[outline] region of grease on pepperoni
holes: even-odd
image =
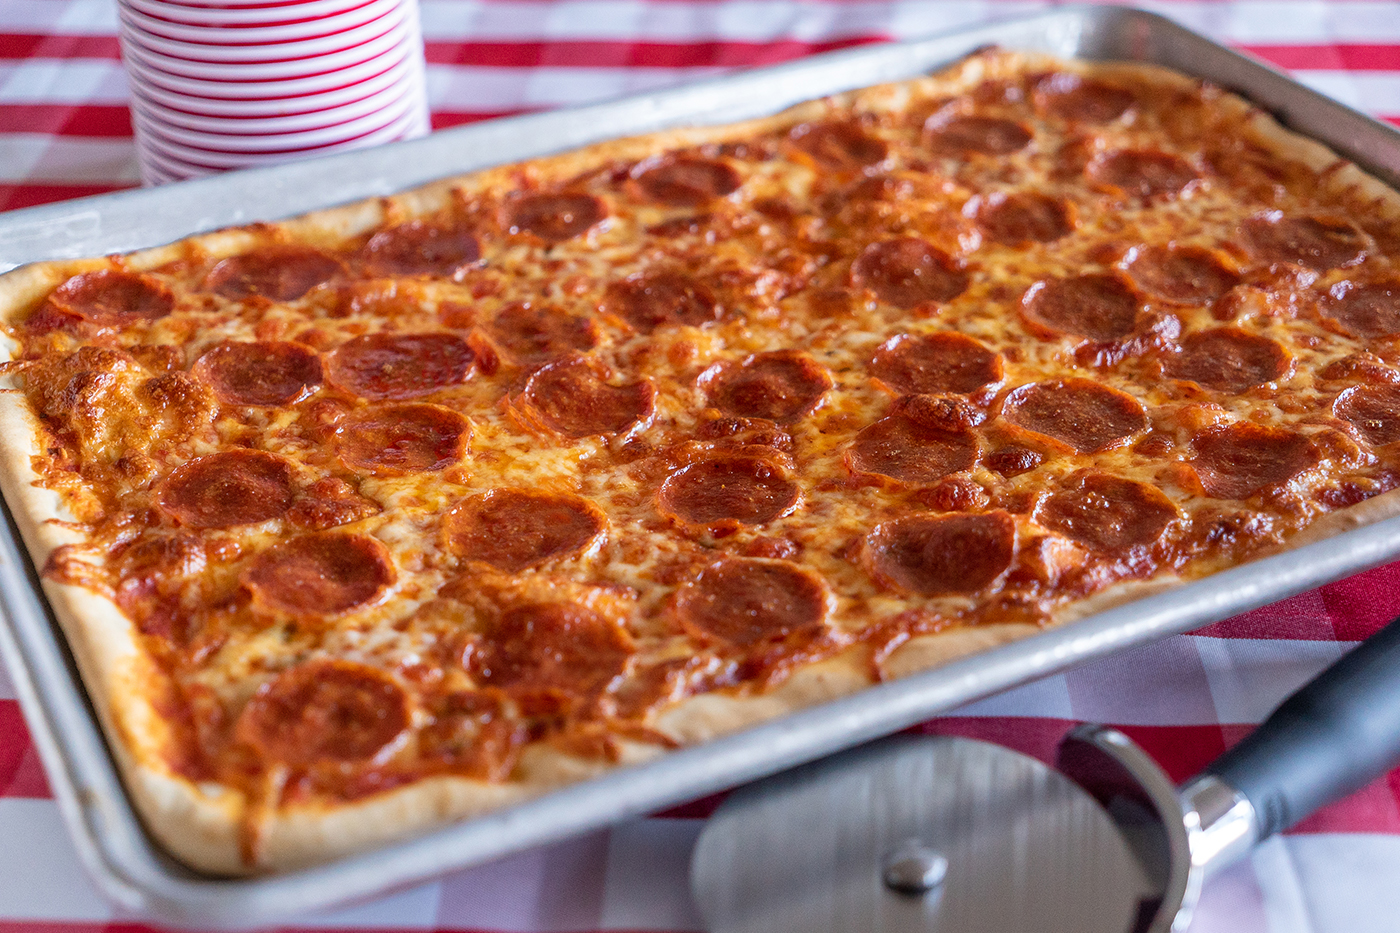
[[[680,207],[701,207],[718,198],[727,196],[742,187],[742,178],[733,166],[721,160],[682,156],[667,160],[642,163],[634,173],[635,184],[646,199],[661,204]]]
[[[367,408],[344,417],[335,425],[334,442],[340,459],[350,468],[381,476],[390,476],[439,471],[457,462],[464,456],[470,436],[470,424],[464,416],[448,408],[424,403],[410,403]]]
[[[853,170],[869,168],[884,162],[890,152],[888,143],[867,133],[857,125],[844,122],[828,122],[816,124],[801,124],[791,131],[790,138],[796,147],[824,166],[838,170]]]
[[[1367,257],[1370,246],[1370,239],[1351,222],[1341,218],[1312,216],[1287,216],[1277,210],[1245,219],[1240,228],[1243,244],[1252,257],[1263,263],[1292,263],[1321,272],[1355,265]]]
[[[722,308],[709,288],[684,272],[663,269],[638,273],[608,285],[602,303],[602,310],[620,317],[640,333],[648,334],[665,325],[700,326],[717,321],[722,315]]]
[[[180,524],[194,528],[219,528],[258,523],[282,516],[291,507],[293,499],[291,464],[282,457],[262,451],[245,449],[220,452],[192,460],[179,467],[157,485],[156,501],[161,511]]]
[[[1037,81],[1033,94],[1033,102],[1039,112],[1072,122],[1094,124],[1105,124],[1121,117],[1137,103],[1134,93],[1128,89],[1070,73],[1058,72],[1044,77]]]
[[[777,465],[765,459],[740,456],[722,456],[699,461],[675,471],[667,478],[658,491],[658,509],[665,516],[685,523],[704,525],[733,522],[750,525],[764,524],[791,513],[799,504],[800,492],[796,483]]]
[[[1190,164],[1180,157],[1155,150],[1118,150],[1094,159],[1087,169],[1089,177],[1095,182],[1118,189],[1143,201],[1166,199],[1179,196],[1201,177]]]
[[[976,464],[980,446],[974,433],[954,424],[940,423],[923,415],[919,406],[906,403],[896,405],[892,413],[870,425],[858,433],[845,453],[846,467],[855,476],[881,476],[911,484],[930,484],[950,474],[970,469]]]
[[[563,242],[586,233],[607,219],[609,213],[607,205],[598,197],[581,193],[527,195],[509,206],[507,226],[510,233],[530,233],[550,243]]]
[[[573,495],[544,493],[501,487],[462,502],[453,507],[444,521],[443,534],[445,545],[450,552],[467,560],[484,562],[506,573],[516,573],[551,560],[580,554],[596,541],[606,525],[606,518],[598,507],[586,499]]]
[[[1260,425],[1250,422],[1237,422],[1229,425],[1205,429],[1192,438],[1196,454],[1191,463],[1206,493],[1212,497],[1224,499],[1246,499],[1263,490],[1289,481],[1318,462],[1319,454],[1314,444],[1306,436],[1285,429]]]
[[[103,269],[71,276],[51,292],[43,306],[27,322],[31,330],[45,330],[77,319],[99,326],[117,326],[158,319],[171,313],[175,303],[174,295],[168,287],[154,278],[125,271]]]
[[[480,683],[515,694],[550,694],[566,705],[593,698],[604,692],[623,672],[627,660],[634,651],[632,641],[620,625],[584,605],[559,602],[512,607],[489,625],[469,655],[469,671]]]
[[[938,516],[914,515],[883,523],[865,537],[860,554],[861,563],[872,577],[884,587],[925,596],[972,594],[988,588],[1004,574],[1010,565],[1016,551],[1016,525],[1012,516],[1002,510],[987,513]]]
[[[924,240],[911,236],[871,243],[852,264],[851,277],[854,286],[869,288],[881,301],[903,309],[909,309],[925,301],[941,303],[950,301],[962,294],[968,286],[969,278],[962,265],[946,253]]]
[[[1353,387],[1342,392],[1333,403],[1333,414],[1355,426],[1369,444],[1380,446],[1400,441],[1400,385],[1368,385]]]
[[[751,355],[741,363],[723,362],[715,364],[702,373],[699,382],[714,407],[727,414],[743,418],[758,418],[781,424],[791,423],[810,414],[817,409],[834,383],[829,373],[807,354],[792,350],[778,350]]]
[[[925,126],[925,137],[934,152],[945,155],[964,156],[974,153],[993,155],[1006,155],[1017,152],[1027,147],[1033,139],[1033,133],[1025,124],[1007,119],[981,116],[959,116],[948,119],[936,114]]]
[[[1226,327],[1191,334],[1182,339],[1180,352],[1168,358],[1165,367],[1166,374],[1172,378],[1191,381],[1205,388],[1226,392],[1237,393],[1284,377],[1290,369],[1291,361],[1287,351],[1274,340],[1237,329]]]
[[[987,348],[976,340],[956,332],[940,332],[924,335],[899,334],[889,339],[876,350],[869,367],[872,376],[897,395],[954,393],[967,394],[1000,382],[1003,377],[1003,363],[1001,355]]]
[[[301,297],[313,288],[343,274],[345,270],[340,261],[314,248],[288,245],[263,247],[221,261],[209,272],[203,284],[204,289],[235,300],[259,296],[275,301],[291,301]]]
[[[575,357],[552,363],[538,370],[527,381],[521,395],[521,405],[548,429],[569,437],[583,437],[623,433],[649,420],[654,410],[655,388],[647,379],[615,385],[609,381],[614,377],[603,364],[591,358]]]
[[[1179,304],[1194,305],[1208,305],[1240,282],[1240,275],[1225,264],[1214,250],[1192,246],[1150,246],[1131,251],[1125,270],[1138,288],[1154,298]]]
[[[322,369],[319,357],[307,347],[296,343],[277,341],[224,342],[203,353],[192,368],[192,373],[210,386],[216,398],[223,404],[264,407],[279,407],[291,405],[306,397],[322,380]]]
[[[1360,285],[1346,280],[1333,286],[1320,306],[1321,314],[1348,335],[1365,339],[1372,339],[1400,334],[1400,278]]]
[[[747,649],[765,642],[781,641],[795,634],[815,633],[824,625],[828,609],[827,587],[816,573],[784,561],[746,558],[728,558],[707,566],[695,580],[678,589],[674,603],[674,611],[683,628],[693,635],[741,649]]]
[[[395,746],[408,729],[411,715],[410,702],[404,688],[389,674],[366,665],[344,660],[317,659],[289,668],[259,688],[235,722],[235,737],[264,758],[294,766],[307,766],[319,763],[351,763],[372,759]]]
[[[287,539],[258,555],[241,575],[241,583],[253,593],[254,604],[266,610],[304,616],[334,616],[378,601],[396,581],[396,573],[387,548],[377,540],[362,534],[319,532]]]
[[[1077,212],[1072,202],[1035,192],[1024,191],[1008,193],[999,192],[983,197],[979,197],[970,202],[971,212],[982,232],[993,241],[1007,246],[1020,247],[1035,243],[1049,243],[1058,240],[1072,232],[1077,227]]]
[[[1132,334],[1137,327],[1140,303],[1131,285],[1120,274],[1087,274],[1064,278],[1051,278],[1036,282],[1026,292],[1021,305],[1022,316],[1035,331],[1057,335],[1081,336],[1100,341],[1119,340]]]
[[[1124,445],[1147,428],[1148,420],[1142,405],[1130,395],[1090,380],[1072,378],[1023,385],[1011,391],[1003,401],[1002,418],[1012,425],[1080,453],[1096,453]]]
[[[586,317],[571,315],[557,308],[517,302],[500,309],[487,327],[491,337],[498,342],[519,362],[526,364],[538,364],[560,357],[592,349],[600,340],[600,329],[595,321]]]
[[[454,277],[480,260],[480,243],[472,232],[462,227],[442,225],[421,220],[414,220],[379,231],[369,240],[364,249],[364,264],[373,274],[384,276],[427,276]]]
[[[325,360],[326,380],[346,392],[371,400],[400,400],[418,397],[463,383],[470,372],[477,357],[466,341],[451,333],[423,333],[411,334],[382,332],[358,336],[337,347]]]
[[[1058,491],[1048,498],[1037,513],[1036,518],[1039,523],[1072,539],[1092,550],[1118,556],[1129,549],[1151,546],[1160,538],[1170,524],[1179,517],[1179,510],[1158,487],[1104,473],[1091,473],[1081,479],[1075,488]]]

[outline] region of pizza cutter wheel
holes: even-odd
[[[1179,788],[1128,737],[1110,727],[1087,725],[1072,730],[1059,746],[1057,768],[991,743],[949,737],[906,737],[887,740],[782,774],[738,791],[718,809],[699,838],[692,861],[692,889],[709,933],[1180,933],[1187,928],[1205,877],[1247,854],[1255,844],[1364,785],[1400,761],[1400,620],[1396,620],[1287,699],[1251,736]]]

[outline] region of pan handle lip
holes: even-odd
[[[1243,858],[1260,840],[1260,829],[1257,811],[1246,796],[1216,775],[1206,773],[1191,779],[1182,786],[1178,793],[1189,842],[1192,865],[1207,877]]]

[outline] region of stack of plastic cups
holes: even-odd
[[[425,135],[429,130],[418,0],[118,0],[122,57],[129,77],[132,115],[143,182],[157,184],[238,168],[268,165]]]

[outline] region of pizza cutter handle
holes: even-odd
[[[1320,808],[1359,789],[1400,762],[1400,621],[1399,617],[1290,696],[1250,736],[1205,769],[1247,797],[1257,816],[1255,842],[1287,829]]]

